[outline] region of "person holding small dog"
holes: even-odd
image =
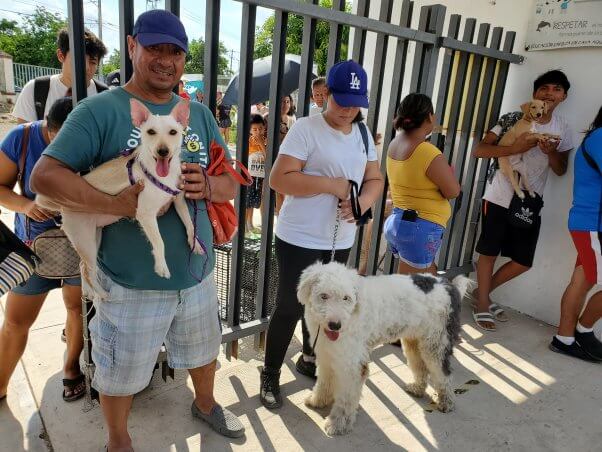
[[[214,265],[213,234],[204,199],[223,203],[234,198],[237,184],[229,174],[205,177],[202,167],[207,166],[212,141],[224,148],[227,160],[230,156],[211,111],[201,103],[190,102],[185,111],[190,110],[181,146],[199,153],[199,163],[183,163],[180,188],[187,199],[198,202],[198,208],[189,207],[189,211],[197,226],[197,240],[206,244],[206,254],[191,254],[185,229],[173,205],[167,206],[165,213],[157,218],[160,235],[165,242],[165,258],[172,277],[164,279],[155,273],[150,243],[136,222],[129,220],[137,215],[138,195],[145,184],[156,184],[149,176],[114,196],[96,190],[76,173],[116,158],[122,149],[139,146],[140,130],[134,126],[130,111],[130,99],[138,99],[155,115],[168,115],[181,100],[173,91],[183,74],[188,42],[184,27],[178,17],[167,11],[159,9],[142,13],[135,22],[132,35],[128,37],[128,50],[133,66],[133,76],[124,86],[84,100],[78,104],[57,137],[35,167],[31,182],[32,189],[49,198],[67,210],[126,217],[102,229],[102,238],[98,256],[100,285],[109,294],[108,300],[95,303],[96,313],[90,324],[92,356],[96,366],[92,386],[99,391],[101,406],[108,432],[108,451],[132,449],[132,440],[128,432],[127,423],[134,394],[148,386],[162,343],[166,344],[169,366],[178,369],[188,369],[195,391],[190,413],[224,436],[237,437],[244,435],[244,426],[233,413],[219,405],[214,398],[214,379],[221,338],[217,295],[212,270]]]
[[[539,235],[541,219],[537,215],[531,227],[527,229],[516,226],[510,222],[509,207],[514,194],[514,190],[509,180],[492,166],[493,172],[489,178],[482,201],[482,227],[476,250],[479,255],[477,262],[477,280],[478,286],[469,296],[474,304],[473,317],[478,328],[487,331],[496,331],[495,321],[506,322],[508,318],[504,310],[490,299],[490,293],[498,287],[522,274],[531,268]],[[555,174],[560,176],[566,173],[569,152],[573,147],[571,134],[566,120],[554,112],[558,105],[566,99],[570,84],[565,74],[557,69],[541,74],[533,83],[533,98],[545,101],[547,105],[547,111],[534,127],[537,133],[559,136],[560,140],[540,140],[534,133],[527,132],[520,135],[511,146],[497,146],[499,139],[523,116],[521,112],[510,113],[501,117],[496,125],[473,150],[473,155],[478,158],[492,158],[522,154],[522,160],[530,184],[535,193],[542,197],[550,167]],[[493,273],[495,262],[500,254],[511,259]]]
[[[360,108],[368,108],[366,71],[357,63],[351,60],[334,65],[327,76],[328,96],[327,108],[322,114],[301,118],[293,125],[283,141],[270,175],[270,187],[286,196],[280,212],[276,229],[275,246],[280,278],[278,283],[277,304],[267,331],[265,363],[260,380],[260,400],[265,407],[272,409],[282,407],[279,380],[281,367],[297,323],[303,317],[303,307],[298,301],[296,291],[300,276],[304,269],[318,260],[329,261],[334,248],[334,260],[345,263],[355,238],[355,223],[350,198],[351,180],[362,187],[359,202],[361,213],[367,211],[381,194],[384,183],[378,165],[373,139],[366,132],[367,150],[358,124],[362,119]],[[304,327],[303,332],[303,353],[297,361],[296,368],[302,374],[315,378],[316,367],[309,335]],[[340,206],[340,218],[337,222],[337,206]]]
[[[594,285],[602,283],[602,268],[599,268],[602,261],[601,245],[602,217],[602,107],[597,115],[582,142],[576,154],[574,164],[573,201],[569,214],[568,227],[577,252],[577,259],[571,280],[562,297],[561,304],[561,314],[558,332],[553,338],[549,346],[551,350],[588,361],[602,361],[602,344],[596,337],[593,331],[594,324],[602,317],[602,290],[591,296],[582,312],[588,293]]]
[[[67,313],[65,333],[67,348],[63,371],[64,375],[62,398],[67,402],[78,400],[85,395],[84,376],[80,370],[79,359],[83,346],[81,292],[81,281],[79,277],[67,279],[50,279],[41,277],[34,273],[23,285],[16,287],[7,295],[4,322],[0,332],[0,399],[6,397],[9,379],[24,351],[27,342],[29,330],[36,318],[50,290],[61,288]],[[38,206],[35,201],[35,194],[29,189],[29,182],[32,170],[45,148],[53,141],[72,109],[72,97],[59,98],[51,107],[46,120],[18,126],[9,133],[0,145],[0,205],[15,212],[14,230],[17,236],[25,242],[31,242],[40,234],[56,226],[53,213]],[[18,180],[24,147],[26,152],[21,176],[24,193],[18,194],[12,191]]]
[[[449,199],[455,199],[460,194],[460,186],[451,168],[440,150],[426,140],[433,130],[435,119],[434,111],[431,99],[424,94],[412,93],[405,97],[398,108],[394,126],[399,132],[391,142],[387,154],[387,171],[394,209],[384,224],[384,233],[394,255],[400,258],[398,273],[407,274],[427,272],[436,274],[434,259],[440,247],[444,231],[451,214]]]

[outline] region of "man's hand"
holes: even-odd
[[[114,197],[114,201],[115,211],[110,213],[130,218],[135,218],[138,204],[138,194],[144,189],[144,185],[143,181],[138,181],[137,183],[125,189]]]
[[[560,143],[560,141],[551,139],[543,139],[538,141],[538,145],[544,154],[549,154],[552,152],[556,151]]]
[[[33,220],[38,222],[42,222],[53,218],[56,215],[51,211],[43,208],[37,205],[35,201],[31,201],[27,206],[25,211],[25,215]]]
[[[537,145],[539,140],[537,134],[529,132],[524,132],[526,133],[521,134],[512,145],[512,153],[517,154],[524,153],[532,148]]]
[[[180,181],[179,188],[185,192],[185,198],[196,200],[204,199],[209,197],[209,189],[208,182],[205,177],[199,164],[187,163],[182,163],[182,175]]]

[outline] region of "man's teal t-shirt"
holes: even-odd
[[[165,246],[166,261],[171,274],[171,279],[160,278],[154,271],[154,260],[149,242],[136,221],[125,219],[103,228],[98,260],[101,268],[113,281],[125,287],[144,290],[180,290],[194,286],[212,272],[214,265],[213,236],[204,201],[198,201],[197,218],[197,236],[206,245],[207,255],[190,254],[185,229],[173,206],[163,215],[158,218],[158,224]],[[136,147],[140,141],[140,131],[131,123],[130,100],[133,96],[122,88],[117,88],[83,100],[71,113],[55,139],[45,150],[44,154],[59,160],[77,172],[88,170],[116,157],[123,149]],[[200,148],[201,164],[206,168],[209,158],[210,143],[214,140],[228,152],[213,116],[207,107],[199,103],[190,103],[190,121],[184,137],[183,146],[192,149]],[[167,115],[180,99],[175,94],[171,101],[165,104],[154,104],[140,99],[153,114]],[[193,207],[189,201],[189,210],[193,216]]]

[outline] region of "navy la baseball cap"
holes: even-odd
[[[330,92],[333,96],[336,103],[343,107],[359,107],[368,108],[369,104],[367,95],[368,89],[367,84],[367,74],[361,65],[352,60],[336,63],[329,71],[327,78],[327,85]]]
[[[132,36],[136,38],[145,47],[154,45],[165,44],[173,44],[181,48],[184,52],[188,53],[188,39],[183,25],[179,18],[171,12],[160,9],[146,11],[138,17],[134,25]]]

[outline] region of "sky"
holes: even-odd
[[[84,2],[85,25],[98,35],[98,15],[97,2],[101,1],[103,26],[102,33],[102,38],[110,53],[119,47],[119,40],[118,27],[119,21],[118,0],[83,0]],[[237,71],[239,62],[241,19],[242,21],[242,3],[234,0],[222,0],[220,18],[220,39],[229,50],[233,50],[232,57],[233,70]],[[31,14],[38,8],[42,6],[54,13],[58,13],[65,17],[67,16],[67,0],[3,0],[0,4],[0,19],[4,18],[20,22],[27,14]],[[188,34],[189,40],[204,38],[205,20],[205,0],[180,0],[181,9],[180,16]],[[148,4],[152,9],[152,3],[158,8],[164,8],[164,0],[134,0],[135,17],[146,10]],[[256,21],[258,25],[263,23],[271,13],[269,9],[258,8]]]

